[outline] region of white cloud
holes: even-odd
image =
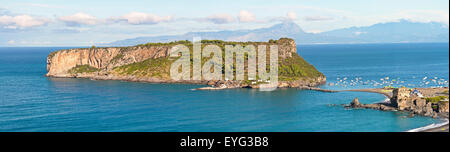
[[[355,35],[367,34],[367,32],[354,32]]]
[[[256,20],[255,15],[245,10],[241,10],[243,11],[240,11],[238,18],[240,22],[252,22]]]
[[[2,15],[4,16],[0,16],[0,25],[5,25],[5,28],[13,29],[22,28],[26,28],[40,26],[45,25],[49,22],[51,22],[48,19],[38,18],[27,15],[22,15],[14,16]]]
[[[304,32],[312,33],[316,34],[324,32],[321,30],[309,30]]]
[[[227,14],[217,14],[209,16],[205,19],[204,20],[215,23],[216,24],[223,24],[233,22],[235,21],[235,17],[234,19],[231,15]]]
[[[287,19],[291,20],[295,20],[297,17],[296,18],[296,13],[292,11],[291,11],[287,13]]]
[[[65,22],[66,24],[70,26],[87,25],[94,25],[100,23],[100,20],[95,17],[88,14],[82,13],[78,13],[68,16],[63,16],[58,18],[58,20]]]
[[[8,40],[8,44],[15,44],[15,41],[14,40],[10,40],[9,42]]]
[[[327,16],[308,16],[303,18],[305,19],[303,20],[308,21],[322,21],[333,20],[334,18]]]
[[[10,26],[5,26],[2,28],[9,29],[13,29],[13,30],[18,28],[19,27],[12,25],[8,25]]]
[[[39,3],[23,3],[23,5],[28,6],[36,7],[45,8],[50,8],[55,9],[53,8],[60,9],[65,8],[64,6],[56,5],[43,4]]]
[[[401,11],[391,16],[394,18],[401,19],[406,19],[411,21],[420,22],[437,22],[444,23],[448,25],[449,23],[449,11],[433,10],[408,10],[404,11]]]
[[[131,12],[133,13],[126,14],[122,16],[118,17],[112,17],[111,20],[116,21],[124,21],[130,24],[138,25],[139,24],[155,24],[163,22],[168,22],[173,20],[173,17],[171,16],[159,16],[152,14],[137,12]]]

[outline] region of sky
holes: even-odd
[[[295,22],[306,32],[317,33],[343,28],[358,26],[368,26],[379,23],[394,22],[403,19],[415,22],[438,22],[449,25],[449,0],[443,0],[338,0],[226,0],[222,1],[200,0],[167,0],[161,1],[149,0],[145,1],[139,0],[47,0],[0,0],[0,46],[87,46],[97,44],[103,44],[119,40],[144,36],[154,36],[183,34],[189,32],[253,29],[268,27],[287,20]]]

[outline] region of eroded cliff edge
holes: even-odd
[[[48,55],[47,60],[47,72],[46,76],[50,77],[83,78],[87,78],[103,80],[115,80],[136,81],[162,83],[183,83],[206,84],[216,86],[224,86],[227,88],[234,88],[245,87],[256,88],[258,82],[244,81],[175,81],[170,78],[170,65],[175,61],[169,58],[169,51],[174,45],[183,44],[192,49],[192,43],[188,41],[178,41],[167,43],[151,43],[128,47],[123,47],[81,48],[55,51]],[[226,45],[255,45],[256,48],[259,45],[278,45],[279,51],[279,83],[278,87],[308,87],[320,85],[326,82],[326,77],[312,65],[305,61],[302,57],[298,55],[295,41],[287,38],[282,38],[278,40],[272,40],[268,42],[226,42],[218,40],[202,40],[202,46],[213,44],[223,47]]]

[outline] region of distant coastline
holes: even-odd
[[[179,40],[189,40],[193,37],[201,37],[204,39],[218,39],[230,41],[239,41],[243,42],[250,41],[265,41],[276,38],[285,37],[290,37],[297,41],[299,45],[318,44],[363,44],[386,43],[412,43],[441,42],[448,43],[449,39],[448,35],[449,31],[448,25],[436,22],[424,23],[414,22],[406,20],[400,20],[396,22],[379,23],[369,26],[344,28],[317,33],[312,33],[306,32],[298,25],[294,22],[290,21],[285,21],[281,23],[265,28],[247,30],[225,31],[197,32],[189,32],[184,34],[164,36],[165,35],[157,36],[139,37],[112,42],[106,45],[113,46],[124,46],[135,45],[150,42],[167,42]],[[391,33],[395,33],[396,37],[392,37]]]
[[[441,42],[438,41],[434,42],[383,42],[363,43],[298,43],[298,45],[301,49],[301,46],[305,46],[324,45],[368,45],[387,44],[449,44],[450,42],[450,41],[445,41]],[[9,45],[3,46],[0,45],[0,47],[5,48],[34,48],[32,47],[41,48],[50,48],[59,47],[68,49],[79,48],[89,48],[93,46],[91,45],[81,45],[77,46],[59,45],[61,46],[55,45],[41,45],[43,46],[35,45],[21,45],[13,46]],[[121,46],[113,45],[109,45],[95,44],[95,46],[100,47],[123,47]]]

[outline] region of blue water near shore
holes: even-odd
[[[208,91],[190,91],[202,85],[155,84],[114,81],[94,81],[85,79],[48,78],[43,76],[46,72],[46,57],[49,52],[62,48],[39,48],[0,48],[0,131],[154,131],[158,132],[177,131],[265,131],[273,132],[292,131],[404,131],[440,122],[440,120],[423,117],[406,118],[407,113],[395,112],[385,112],[373,110],[351,110],[331,104],[345,104],[357,97],[364,103],[382,102],[386,98],[380,94],[357,92],[328,93],[290,89],[281,89],[271,92],[261,92],[257,90],[243,89]],[[299,46],[298,52],[327,76],[330,82],[335,82],[339,78],[348,77],[348,81],[358,76],[365,80],[377,80],[382,77],[400,78],[407,84],[421,85],[425,76],[448,80],[449,72],[449,43],[443,44],[376,44],[354,45],[313,45]],[[340,89],[374,87],[371,85],[337,86],[324,85],[323,88]]]

